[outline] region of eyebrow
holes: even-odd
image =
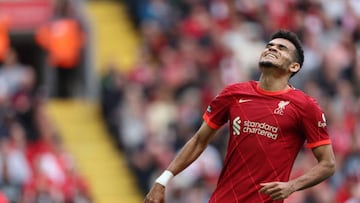
[[[288,47],[282,44],[276,44],[272,42],[269,42],[266,46],[266,47],[273,46],[277,46],[281,49],[287,49],[288,51]]]

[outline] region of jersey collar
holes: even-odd
[[[282,90],[276,91],[269,91],[262,89],[259,87],[259,83],[257,81],[256,86],[256,90],[260,93],[266,95],[279,95],[284,94],[295,89],[291,84],[289,84],[290,88]]]

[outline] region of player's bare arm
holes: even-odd
[[[216,131],[212,129],[204,122],[201,126],[199,130],[197,132],[185,145],[175,158],[170,164],[167,170],[169,170],[175,175],[177,174],[183,170],[191,164],[194,160],[198,158],[208,145],[211,139],[214,135]]]
[[[259,191],[263,193],[269,195],[272,199],[276,200],[281,199],[285,199],[293,193],[293,192],[305,189],[315,185],[321,182],[332,175],[335,171],[335,160],[333,151],[331,145],[324,145],[311,149],[314,155],[318,162],[315,166],[306,173],[299,177],[288,182],[274,182],[264,183],[260,184],[263,186]]]
[[[173,161],[172,161],[167,169],[169,171],[175,176],[187,167],[198,158],[208,145],[211,139],[215,134],[216,130],[211,129],[208,125],[204,122],[199,129],[195,134],[184,146],[177,155]],[[144,203],[165,203],[165,186],[156,182],[146,196]]]

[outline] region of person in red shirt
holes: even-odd
[[[222,90],[210,103],[206,111],[203,115],[204,122],[196,133],[184,146],[162,175],[158,177],[145,198],[143,203],[165,202],[165,187],[169,180],[187,167],[199,157],[221,126],[228,122],[230,136],[228,142],[228,147],[223,168],[216,187],[208,202],[213,203],[281,203],[294,192],[311,187],[325,180],[335,172],[335,160],[329,136],[327,132],[325,115],[315,100],[289,84],[289,79],[299,71],[303,63],[304,57],[300,41],[294,33],[284,30],[280,30],[273,34],[260,56],[259,67],[261,74],[259,81],[251,81],[229,85]],[[310,170],[299,176],[290,180],[291,169],[298,153],[305,142],[307,147],[311,149],[313,154],[317,160],[317,164]]]

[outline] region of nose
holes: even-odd
[[[275,46],[269,46],[268,49],[269,51],[273,51],[276,52],[277,50]]]

